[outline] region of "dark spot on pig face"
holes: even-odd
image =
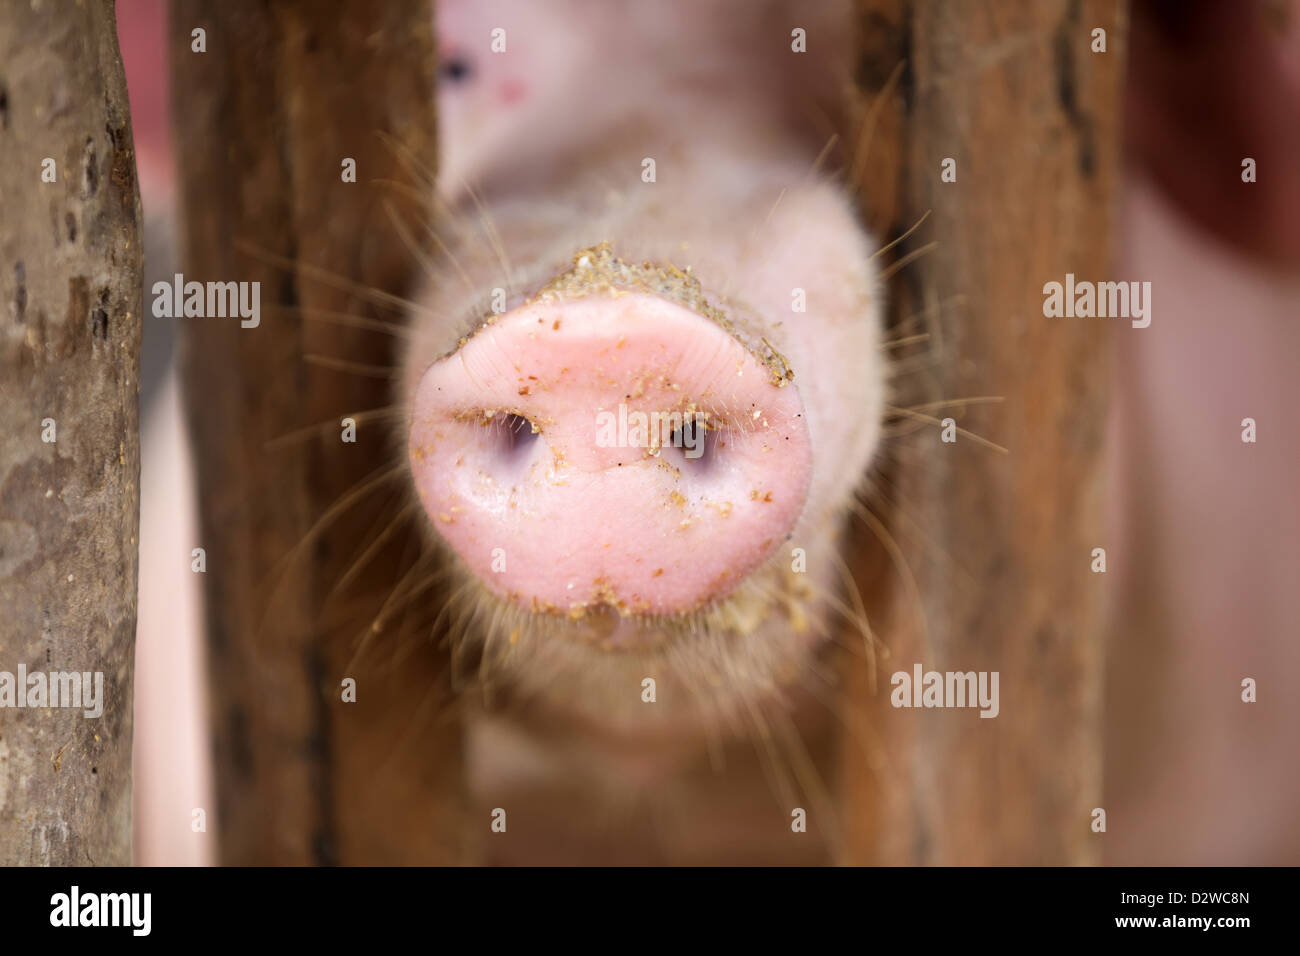
[[[451,2],[439,29],[466,28],[470,37],[443,37],[447,50],[481,43],[471,83],[497,88],[512,75],[529,76],[529,100],[510,110],[479,99],[476,114],[444,110],[448,167],[482,186],[470,196],[444,185],[450,209],[437,238],[444,265],[421,292],[400,383],[412,487],[423,507],[427,538],[459,580],[446,619],[453,639],[492,676],[568,709],[637,727],[651,717],[638,692],[648,675],[680,703],[666,719],[715,722],[748,701],[802,680],[826,640],[839,576],[835,541],[880,440],[884,377],[878,345],[881,304],[868,239],[849,198],[813,168],[825,137],[805,135],[792,117],[806,113],[819,82],[792,73],[788,22],[766,25],[709,11],[684,38],[635,5],[615,3],[608,38],[526,21],[531,5],[472,7]],[[848,30],[813,32],[828,77],[846,73]],[[489,30],[506,31],[508,52],[487,53]],[[481,94],[444,85],[439,102]]]
[[[4,83],[0,81],[0,131],[8,131],[10,124],[8,91]]]

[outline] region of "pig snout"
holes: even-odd
[[[672,615],[693,611],[731,592],[786,539],[803,510],[811,475],[811,451],[803,407],[782,357],[768,347],[751,350],[694,295],[674,301],[671,273],[655,293],[611,286],[602,266],[612,261],[607,253],[590,249],[577,255],[563,294],[544,293],[488,321],[454,352],[431,365],[416,386],[408,451],[416,490],[436,531],[489,591],[526,610],[578,618],[601,607],[626,615]]]

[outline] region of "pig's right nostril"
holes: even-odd
[[[716,429],[707,428],[704,424],[687,422],[672,432],[669,442],[670,447],[683,459],[689,469],[696,474],[704,474],[712,470],[719,446],[720,432]]]

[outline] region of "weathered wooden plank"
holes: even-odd
[[[0,673],[0,865],[124,865],[130,863],[132,702],[139,519],[138,385],[142,299],[141,217],[126,89],[111,0],[75,4],[0,4],[0,423]],[[73,689],[54,675],[76,673],[83,706],[53,706],[52,685]]]
[[[901,269],[888,288],[895,323],[921,313],[903,332],[931,334],[924,344],[896,350],[901,365],[933,365],[899,378],[899,405],[997,395],[1000,403],[922,410],[936,420],[952,415],[966,432],[944,444],[938,424],[903,412],[909,434],[896,440],[875,504],[902,550],[895,562],[861,529],[857,573],[869,586],[868,609],[890,657],[880,660],[874,687],[865,661],[846,662],[846,684],[865,712],[865,732],[846,736],[844,785],[850,861],[893,863],[1080,863],[1098,860],[1100,838],[1090,831],[1090,812],[1100,801],[1100,696],[1104,576],[1091,573],[1091,548],[1104,546],[1101,506],[1107,324],[1121,319],[1045,318],[1043,285],[1072,273],[1081,279],[1107,281],[1125,28],[1123,4],[1115,0],[1040,0],[1022,5],[948,0],[858,0],[860,114],[874,108],[884,137],[856,166],[867,215],[887,239],[900,235],[929,209],[929,219],[895,251],[898,259],[937,240],[938,246]],[[973,710],[894,708],[890,676],[920,663],[926,671],[999,671],[1000,714],[984,720]],[[1106,30],[1107,52],[1091,52],[1092,29]],[[941,181],[941,163],[955,159],[956,182]],[[1006,455],[976,442],[973,434],[1007,447]]]
[[[402,528],[349,578],[353,565],[395,516],[399,484],[369,478],[381,472],[400,479],[398,448],[389,438],[394,419],[366,411],[390,405],[391,387],[381,370],[395,367],[396,337],[337,321],[337,313],[401,323],[400,311],[382,309],[367,289],[402,295],[417,264],[386,207],[411,229],[427,209],[416,199],[435,164],[433,20],[427,3],[365,5],[301,0],[239,5],[183,0],[172,15],[172,58],[187,248],[183,260],[187,280],[260,281],[263,315],[256,329],[228,319],[186,319],[183,363],[189,422],[195,435],[206,579],[222,858],[227,863],[445,862],[459,857],[460,752],[455,720],[436,720],[448,698],[443,657],[430,642],[385,631],[373,635],[355,662],[359,643],[412,560],[412,537]],[[345,676],[357,681],[356,703],[340,700]],[[192,30],[205,28],[207,53],[192,52]],[[341,441],[346,416],[357,420],[357,442]],[[342,163],[356,160],[356,182],[344,182]],[[378,377],[356,372],[361,365],[379,369]]]

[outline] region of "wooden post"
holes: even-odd
[[[386,296],[409,294],[418,262],[405,241],[422,235],[435,160],[434,49],[430,4],[293,0],[252,4],[178,0],[171,16],[171,52],[186,245],[182,258],[185,281],[260,281],[261,325],[244,329],[238,319],[183,319],[182,366],[188,420],[194,435],[205,578],[222,863],[439,863],[460,859],[462,774],[457,723],[448,717],[445,656],[424,633],[372,624],[409,570],[416,547],[414,526],[399,521],[402,446],[394,440],[398,416],[373,410],[392,405],[398,338],[375,323],[406,321]],[[439,594],[429,591],[388,605],[405,611],[435,608]],[[356,681],[356,703],[343,701],[343,681]],[[345,417],[354,419],[356,442],[344,441]]]
[[[1109,252],[1126,20],[1121,0],[1042,0],[1021,4],[948,0],[858,0],[860,114],[876,134],[854,164],[867,215],[883,242],[898,237],[930,210],[929,219],[895,250],[895,261],[935,241],[937,247],[903,266],[888,286],[893,316],[902,334],[930,333],[924,344],[890,351],[902,368],[923,368],[900,376],[898,405],[998,395],[999,403],[929,407],[900,413],[910,435],[897,439],[873,504],[902,550],[892,557],[860,529],[858,577],[869,584],[866,604],[889,657],[877,659],[875,681],[862,659],[846,663],[846,682],[866,718],[845,741],[844,789],[850,862],[965,864],[1096,863],[1104,835],[1092,832],[1092,809],[1100,805],[1101,606],[1106,578],[1091,571],[1093,548],[1106,546],[1100,508],[1108,326],[1126,319],[1044,317],[1044,283],[1129,278],[1110,274]],[[1000,713],[982,720],[975,710],[894,708],[890,675],[917,665],[927,671],[999,671]],[[951,415],[964,431],[945,444],[937,420]],[[955,183],[940,179],[946,159],[955,160]],[[1096,27],[1105,30],[1105,52],[1092,52]],[[1007,448],[1006,455],[976,441],[975,434]]]
[[[0,3],[0,787],[0,865],[130,864],[132,689],[136,611],[139,499],[138,382],[142,300],[141,219],[126,88],[111,0],[90,0],[82,4]],[[82,705],[52,707],[54,684],[61,696],[72,688],[76,672]]]

